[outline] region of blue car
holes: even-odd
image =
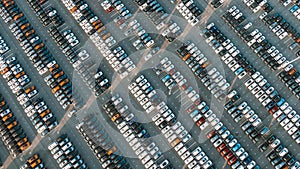
[[[236,74],[234,75],[239,75],[244,69],[241,67],[234,72]]]
[[[161,79],[163,83],[164,82],[165,84],[165,82],[171,78],[172,77],[168,74]]]
[[[191,118],[195,117],[199,112],[200,111],[196,109],[196,110],[193,111],[190,115]]]
[[[276,103],[278,107],[282,105],[284,102],[285,104],[285,100],[286,99],[282,98]]]
[[[298,5],[294,5],[290,10],[290,12],[294,13],[295,11],[299,9],[299,6]]]
[[[232,149],[235,153],[241,146],[239,143],[235,145]]]

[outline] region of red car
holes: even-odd
[[[106,13],[109,13],[115,9],[111,6],[107,9],[106,8]]]
[[[275,112],[279,110],[280,109],[276,106],[273,107],[273,108],[269,110],[270,115],[271,114],[274,114]]]
[[[197,126],[201,126],[205,121],[204,117],[201,117],[196,123]]]
[[[176,72],[174,68],[170,70],[169,73],[171,75],[172,75]]]
[[[234,155],[231,151],[229,154],[228,154],[224,157],[226,161],[230,160]]]
[[[184,90],[185,90],[190,86],[189,83],[186,83],[184,84],[180,87]]]
[[[218,152],[221,152],[224,148],[225,150],[226,146],[225,143],[223,143],[217,147]]]
[[[191,113],[196,107],[196,105],[192,104],[191,107],[190,105],[186,111],[187,113]]]
[[[195,105],[199,105],[200,104],[202,100],[199,98],[195,100],[194,103]]]
[[[210,131],[207,135],[207,136],[209,139],[216,135],[216,134],[215,130]]]
[[[228,165],[231,165],[237,161],[237,159],[238,158],[234,157],[232,158],[228,161]]]
[[[226,147],[221,153],[221,154],[223,157],[231,151]]]

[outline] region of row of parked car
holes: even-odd
[[[30,83],[30,79],[26,74],[24,70],[15,57],[10,57],[3,60],[1,60],[1,64],[3,63],[9,67],[11,68],[7,69],[7,73],[3,74],[3,76],[8,82],[8,84],[13,92],[16,96],[19,102],[23,107],[25,112],[30,119],[38,133],[39,133],[43,136],[45,135],[57,125],[56,119],[54,118],[52,113],[50,113],[50,110],[39,109],[40,107],[35,108],[35,103],[39,100],[41,100],[41,98],[37,99],[37,101],[34,101],[35,96],[38,94],[38,91],[34,85],[30,86],[26,86]],[[44,121],[39,115],[39,113],[43,113]],[[31,117],[34,113],[36,118]],[[15,71],[18,69],[17,73]],[[11,72],[10,74],[8,73]]]
[[[274,33],[280,38],[278,39],[282,39],[289,35],[295,42],[300,43],[300,34],[298,33],[297,33],[296,29],[287,22],[280,14],[276,13],[272,14],[269,14],[265,17],[263,19],[264,22],[272,31]]]
[[[224,107],[232,117],[233,118],[235,122],[239,123],[244,122],[244,119],[248,121],[255,127],[259,127],[262,122],[262,121],[258,116],[251,108],[248,104],[247,102],[242,102],[241,104],[237,105],[234,104],[240,97],[236,90],[233,90],[229,92],[227,96],[229,100],[229,101],[225,103]],[[256,142],[259,140],[253,139],[254,142]]]
[[[1,94],[0,95],[0,114],[1,118],[0,125],[0,131],[3,144],[4,144],[9,151],[10,154],[14,157],[16,157],[30,146],[30,143],[24,131],[21,126],[16,119],[16,118]]]
[[[291,153],[286,153],[289,151],[283,145],[279,146],[280,140],[270,132],[267,126],[262,126],[262,121],[246,102],[243,102],[238,105],[234,105],[234,103],[232,100],[228,102],[224,106],[228,113],[232,115],[238,113],[245,117],[246,121],[240,118],[240,122],[235,120],[237,122],[239,122],[242,129],[250,138],[254,143],[260,143],[259,147],[260,151],[265,152],[269,148],[275,149],[270,152],[270,153],[266,155],[270,161],[272,165],[276,168],[283,168],[289,166],[292,168],[294,168],[299,165],[295,158]],[[228,94],[228,98],[230,98],[235,94],[236,96],[237,92],[234,90]],[[275,153],[274,158],[269,158],[270,154],[274,154]],[[276,154],[281,154],[277,156]]]
[[[154,121],[155,125],[159,127],[164,136],[170,144],[175,150],[179,156],[189,168],[199,168],[203,167],[207,169],[208,168],[213,168],[212,163],[202,150],[202,149],[196,145],[194,140],[189,133],[181,123],[176,120],[176,116],[173,113],[171,109],[167,106],[165,102],[161,101],[154,102],[154,99],[149,99],[155,107],[158,112],[152,116],[152,121]],[[144,85],[149,81],[143,75],[139,75],[135,80],[135,81],[130,84],[129,88],[136,99],[140,96],[135,94],[139,91],[134,91],[133,87],[138,88],[135,90],[143,89]],[[160,99],[156,92],[153,97],[156,97],[156,99]],[[151,84],[149,82],[149,86],[153,88]],[[144,105],[140,103],[141,107]],[[199,153],[201,154],[199,158]],[[193,150],[195,153],[193,154]]]
[[[3,56],[0,56],[0,57],[4,56],[2,55],[9,51],[9,48],[0,35],[0,54]],[[1,14],[0,15],[2,18]]]
[[[103,127],[97,122],[97,118],[93,115],[89,115],[85,117],[84,116],[83,122],[82,122],[76,126],[76,127],[81,134],[84,138],[84,140],[88,143],[89,147],[93,150],[93,152],[101,164],[103,168],[110,169],[129,169],[130,167],[126,160],[122,155],[122,154],[114,144],[113,142]]]
[[[215,8],[217,8],[221,6],[224,2],[224,0],[214,0],[210,2],[210,6],[211,5]]]
[[[51,153],[53,157],[57,162],[58,163],[60,168],[65,169],[72,169],[70,168],[83,169],[88,168],[86,164],[84,162],[81,156],[82,155],[79,155],[75,148],[75,147],[68,137],[67,134],[62,134],[64,135],[59,136],[56,140],[48,145],[48,149]]]
[[[243,0],[244,3],[255,13],[257,13],[260,9],[264,9],[262,8],[267,4],[267,0]]]
[[[176,8],[179,12],[184,18],[189,23],[193,26],[195,26],[199,21],[198,17],[200,16],[202,12],[199,8],[194,2],[193,0],[184,0],[182,1],[176,5]]]
[[[142,106],[146,111],[146,113],[149,113],[153,111],[155,107],[152,104],[151,100],[154,100],[157,93],[147,80],[146,78],[144,81],[144,76],[140,76],[140,78],[138,79],[130,85],[128,87],[129,90],[134,96],[137,100]]]
[[[204,130],[209,124],[214,127],[214,129],[220,132],[221,133],[226,132],[227,134],[228,135],[224,134],[224,138],[226,138],[230,135],[230,131],[226,128],[217,116],[212,112],[207,104],[203,101],[202,100],[195,90],[190,86],[187,88],[191,90],[185,90],[185,94],[193,101],[193,104],[189,106],[186,110],[186,111],[196,124],[196,125],[200,127],[201,130]],[[237,158],[233,158],[231,155],[232,159],[224,159],[228,161],[228,165],[234,165],[236,168],[241,164]],[[253,168],[256,166],[256,162],[251,160],[249,161],[245,164],[243,165],[249,165],[249,168]],[[232,142],[233,145],[237,146],[236,151],[240,148],[244,150],[239,143],[238,144],[236,138],[233,144]],[[219,144],[220,140],[218,142],[217,138],[213,140],[211,140],[215,147],[217,147],[221,144]],[[193,95],[198,96],[196,103],[193,99]],[[235,139],[231,135],[231,139]],[[172,72],[170,71],[166,71],[170,73]],[[233,98],[235,96],[229,96]]]
[[[45,166],[42,160],[38,154],[35,154],[33,155],[27,159],[25,164],[20,167],[20,169],[45,169]]]
[[[207,136],[213,144],[214,146],[227,162],[227,164],[231,166],[231,168],[236,169],[244,168],[248,168],[250,169],[255,168],[259,169],[260,168],[244,148],[242,148],[240,143],[237,143],[237,141],[226,127],[224,127],[219,130],[214,129],[207,133]]]
[[[300,18],[300,8],[299,4],[300,6],[299,2],[290,0],[280,0],[280,1],[284,6],[288,6],[290,4],[293,6],[289,8],[289,10],[296,18],[297,16],[298,21]]]
[[[265,148],[269,147],[272,149],[266,156],[267,158],[274,167],[275,168],[277,169],[281,168],[288,169],[288,168],[292,169],[296,169],[300,167],[300,162],[296,160],[294,155],[293,155],[290,153],[286,145],[285,147],[279,139],[279,138],[274,135],[272,135],[268,137],[264,144]]]
[[[273,70],[277,69],[278,67],[286,61],[286,59],[278,50],[277,51],[275,46],[271,46],[273,45],[265,39],[265,35],[264,37],[261,32],[260,33],[258,29],[251,31],[249,29],[252,25],[252,23],[250,22],[242,26],[241,24],[233,26],[232,27],[240,36],[255,53]],[[230,14],[236,12],[234,11],[239,10],[234,6],[230,8],[224,16],[225,20],[229,22],[226,23],[230,24],[231,21],[228,20],[226,16],[230,15]]]
[[[276,113],[282,105],[288,104],[283,97],[281,97],[277,91],[268,82],[260,72],[256,71],[247,73],[250,75],[250,78],[245,81],[245,85],[251,92],[268,111],[272,114]],[[289,107],[286,106],[281,108],[284,110],[286,109],[286,112],[289,113],[293,111],[293,109],[290,105]],[[219,31],[215,26],[211,27],[209,23],[206,28],[212,32],[217,30]],[[292,129],[290,128],[294,126],[293,125],[289,125],[288,129]],[[298,125],[298,121],[300,120],[297,120],[294,125]],[[293,139],[297,142],[297,138]],[[289,123],[289,120],[284,121]],[[280,121],[283,120],[282,118]],[[287,124],[285,123],[286,124],[282,126],[284,126]]]
[[[300,89],[299,85],[300,81],[300,74],[297,70],[297,72],[295,72],[296,69],[294,68],[289,71],[288,72],[284,70],[281,72],[280,72],[279,76],[282,82],[284,82],[289,88],[295,96],[299,99],[300,99]],[[297,85],[298,82],[298,87]],[[294,90],[291,90],[292,89]]]
[[[134,31],[138,38],[133,43],[134,47],[138,50],[142,48],[140,47],[146,46],[144,47],[150,48],[154,45],[154,41],[145,30],[141,25],[136,19],[132,20],[131,18],[132,14],[131,13],[121,1],[117,0],[112,0],[111,2],[112,4],[111,5],[118,11],[119,15],[114,20],[114,22],[116,22],[120,29],[126,29],[125,35],[127,36],[131,33],[133,33]]]
[[[14,5],[14,9],[18,9],[15,12],[17,17],[14,18],[15,22],[12,23],[8,26],[16,37],[22,47],[29,58],[33,63],[36,68],[41,75],[45,74],[52,66],[57,67],[58,67],[58,65],[49,51],[38,35],[35,32],[35,31],[30,25],[26,18],[23,14],[18,8],[15,3],[11,3],[11,5],[5,8],[7,8],[7,9]],[[55,73],[58,76],[60,76],[64,74],[64,73],[61,69],[57,69]],[[57,85],[53,88],[52,92],[54,93],[61,88]],[[63,102],[64,108],[66,108],[70,103],[65,100]],[[68,85],[63,86],[66,88],[68,88],[71,90],[70,84],[68,81]],[[66,80],[65,78],[64,82],[67,83]],[[9,1],[12,2],[14,1]]]
[[[51,20],[49,16],[48,16],[46,11],[42,8],[42,5],[47,1],[33,0],[26,0],[27,2],[30,6],[34,12],[35,12],[39,19],[42,23],[44,26],[48,26],[51,22]]]
[[[67,8],[72,14],[79,24],[83,29],[90,37],[90,38],[100,51],[103,55],[106,58],[110,58],[115,57],[110,48],[109,45],[111,41],[107,43],[105,40],[112,36],[111,35],[105,28],[105,27],[98,17],[93,13],[86,3],[82,0],[78,0],[73,2],[69,0],[63,0],[63,2]],[[130,72],[136,67],[134,63],[128,61],[132,61],[129,57],[122,63],[122,65],[120,61],[112,62],[111,61],[109,65],[123,67],[117,72],[119,73],[121,78],[125,78],[128,74]]]
[[[168,19],[169,15],[169,14],[166,13],[161,5],[155,0],[145,1],[147,0],[134,0],[134,2],[138,5],[140,9],[144,11],[145,13],[155,25],[157,30],[162,30],[162,32],[164,32],[163,36],[170,42],[171,42],[182,33],[182,31],[180,27],[176,24],[174,24],[175,22]],[[173,25],[172,27],[170,26]]]
[[[89,54],[86,50],[82,50],[76,54],[74,47],[74,45],[67,40],[69,36],[71,36],[75,37],[74,33],[72,33],[71,29],[64,30],[61,34],[59,31],[56,27],[51,27],[49,30],[50,33],[62,50],[62,52],[66,54],[68,61],[69,59],[76,71],[81,75],[83,79],[90,88],[95,92],[95,96],[99,96],[100,95],[110,86],[106,78],[102,78],[102,75],[99,75],[98,79],[96,80],[93,75],[94,74],[93,67],[95,65],[93,61],[90,59]],[[79,108],[76,103],[75,99],[69,98],[71,99],[73,104],[75,101],[75,106],[77,109]],[[58,101],[62,100],[64,95],[64,93],[62,97],[57,97]],[[71,93],[68,94],[71,96]],[[98,73],[100,72],[95,72]],[[103,80],[101,81],[98,80]]]
[[[67,59],[72,63],[70,64],[74,64],[79,60],[78,57],[75,52],[72,46],[67,40],[65,37],[67,35],[64,35],[61,33],[60,32],[56,26],[53,26],[49,28],[48,31],[50,35],[55,41],[56,43],[67,57]],[[73,67],[77,68],[74,66],[73,66]]]
[[[40,133],[43,137],[44,136],[50,131],[55,128],[58,124],[57,120],[56,119],[51,111],[42,98],[38,98],[38,99],[25,109],[25,112],[35,127],[35,128],[39,134]]]
[[[57,11],[54,7],[51,6],[46,9],[48,17],[49,17],[53,24],[53,25],[57,27],[61,26],[65,23],[61,16],[59,15]]]
[[[146,129],[145,129],[141,123],[138,122],[137,123],[133,113],[128,112],[128,106],[124,103],[122,98],[116,93],[110,100],[103,105],[103,107],[107,114],[118,128],[120,132],[129,144],[142,163],[146,168],[172,168],[168,161],[163,157],[162,153],[153,141],[149,140],[150,136]]]
[[[279,74],[279,78],[283,81],[284,81],[287,87],[299,98],[299,93],[300,89],[299,84],[300,79],[299,74],[296,69],[276,48],[276,47],[269,43],[258,29],[251,31],[247,30],[252,26],[252,23],[250,22],[244,26],[240,26],[232,27],[240,36],[254,51],[264,62],[268,64],[268,65],[272,70],[280,68],[283,68],[282,72]],[[233,6],[227,11],[232,11],[233,9],[238,10],[235,6]],[[271,16],[271,18],[275,18],[281,17],[278,15],[273,15],[275,16]]]
[[[24,94],[24,91],[25,87],[31,82],[30,78],[27,76],[23,68],[16,59],[17,58],[13,56],[2,60],[0,62],[0,72],[3,76],[4,79],[7,80],[7,83],[10,88],[13,92],[14,93],[18,93],[17,96],[20,96],[21,94]],[[30,98],[26,97],[25,99],[24,95],[23,95],[21,99],[21,96],[18,100],[22,105]],[[31,93],[30,96],[33,96],[37,94],[37,91]],[[30,92],[32,91],[27,91]]]
[[[225,92],[230,85],[219,71],[215,68],[207,68],[210,64],[210,63],[207,59],[193,42],[188,41],[182,45],[177,51],[181,58],[188,66],[201,81],[215,97],[219,100],[223,100],[225,97]],[[244,76],[243,74],[239,74],[240,77]]]

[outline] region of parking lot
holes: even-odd
[[[292,39],[290,34],[281,40],[260,17],[266,11],[262,4],[256,13],[247,0],[233,0],[223,3],[200,0],[167,1],[159,0],[155,3],[142,0],[125,1],[109,0],[59,0],[55,1],[43,0],[2,0],[0,25],[1,31],[1,63],[0,92],[7,105],[1,105],[1,132],[2,136],[0,162],[2,168],[15,169],[26,165],[32,168],[90,168],[94,169],[109,168],[172,168],[176,169],[187,168],[265,168],[300,168],[300,100],[300,68],[299,63],[300,37]],[[248,30],[249,34],[255,29],[283,55],[286,61],[278,65],[275,70],[271,65],[276,61],[271,53],[268,58],[272,61],[264,60],[236,29],[241,28],[249,22],[253,24]],[[255,4],[269,3],[273,8],[270,14],[278,13],[300,34],[300,21],[289,10],[298,3],[291,2],[285,6],[277,1],[267,1],[257,0]],[[236,25],[233,17],[227,22],[223,17],[234,5],[245,19]],[[247,61],[269,85],[266,89],[247,67],[241,66]],[[225,83],[217,82],[218,88],[213,91],[213,75],[207,75],[214,67]],[[21,66],[29,80],[26,84],[18,78],[16,64]],[[26,139],[11,128],[17,128],[17,123],[29,141],[20,142]],[[257,116],[251,116],[243,106],[244,102]],[[12,12],[10,20],[4,13],[14,9],[24,14]],[[239,61],[234,54],[237,49],[245,61]],[[252,89],[248,83],[251,78],[258,83]],[[9,116],[4,113],[8,107],[13,114]],[[262,134],[263,127],[268,127],[269,132]],[[112,110],[102,107],[109,102]],[[194,7],[187,14],[186,5]],[[49,14],[51,8],[55,10],[54,17]],[[243,129],[247,122],[254,126]],[[3,136],[10,137],[14,141],[6,141]],[[70,143],[64,143],[65,133]],[[49,144],[58,141],[50,150]],[[230,52],[234,47],[227,47],[230,42],[236,49]],[[47,17],[42,14],[38,8],[42,8]],[[122,104],[118,103],[116,98],[122,98]],[[237,94],[229,96],[233,89]],[[56,28],[57,32],[52,32],[50,28]],[[270,99],[261,100],[262,95]],[[225,39],[231,40],[224,46]],[[37,93],[29,94],[35,88]],[[268,144],[263,151],[262,144]],[[16,61],[9,63],[13,56]],[[240,67],[232,68],[231,63]],[[293,49],[289,46],[298,43]],[[279,76],[285,70],[284,77]],[[259,95],[256,89],[264,93]],[[222,93],[223,98],[215,93]],[[5,51],[6,44],[10,49]],[[177,130],[176,123],[181,125]],[[28,47],[24,43],[27,38]],[[236,59],[235,63],[228,59]],[[272,152],[275,157],[270,159]],[[95,117],[95,122],[89,117]],[[260,122],[254,123],[260,117]],[[126,130],[122,122],[126,123]],[[29,90],[30,85],[35,87]],[[253,131],[259,134],[254,136]],[[197,14],[198,9],[202,14]],[[26,22],[21,20],[26,17]],[[260,45],[256,39],[256,45]],[[79,125],[83,126],[81,131]],[[152,142],[156,145],[150,146]]]

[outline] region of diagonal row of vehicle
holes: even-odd
[[[270,162],[275,168],[287,168],[296,169],[300,167],[300,162],[296,160],[294,155],[291,154],[286,146],[285,147],[279,139],[279,138],[272,134],[272,135],[268,137],[264,144],[263,144],[265,148],[264,149],[268,148],[268,147],[272,149],[266,156],[267,158]]]
[[[199,8],[195,3],[193,0],[184,0],[180,2],[176,5],[176,8],[178,11],[184,18],[189,23],[193,26],[195,26],[199,21],[198,17],[200,16],[202,12]]]
[[[0,54],[1,54],[0,58],[3,59],[3,55],[10,50],[6,43],[4,41],[0,35]]]
[[[202,53],[193,42],[187,41],[189,42],[184,43],[177,51],[181,58],[188,66],[201,81],[215,97],[219,100],[223,100],[225,97],[225,92],[230,85],[219,71],[215,68],[207,68],[210,64],[210,63],[207,58]],[[238,76],[240,79],[244,77],[246,73],[242,72]],[[219,47],[213,47],[215,49]]]
[[[171,21],[167,18],[169,18],[169,14],[165,12],[162,6],[155,0],[148,0],[150,1],[142,0],[134,0],[134,2],[138,5],[140,9],[144,11],[145,13],[155,25],[157,30],[161,30],[162,28],[162,32],[164,32],[163,36],[170,42],[171,42],[182,33],[182,31],[180,27],[173,21]],[[172,27],[170,26],[173,25]]]
[[[186,110],[186,111],[200,129],[203,130],[208,126],[210,125],[216,130],[220,133],[222,133],[226,131],[226,133],[229,133],[229,134],[225,136],[224,135],[224,140],[230,133],[230,132],[227,128],[220,120],[212,111],[206,103],[206,102],[202,100],[195,90],[190,86],[188,82],[186,82],[188,87],[187,86],[188,90],[182,89],[186,92],[185,93],[193,103]],[[240,162],[236,158],[224,159],[228,161],[228,165],[239,166]],[[244,164],[244,166],[248,166],[248,168],[253,168],[257,166],[255,161],[251,158],[248,162]],[[232,147],[236,145],[236,150],[243,148],[232,135],[231,136],[234,141],[232,141]],[[216,148],[221,144],[221,140],[217,138],[216,138],[212,140],[211,141]],[[193,95],[197,95],[199,101],[195,102],[193,99]],[[166,72],[170,73],[170,71],[166,70]],[[181,88],[180,84],[178,84]]]
[[[135,38],[134,37],[134,42],[132,43],[134,47],[138,50],[142,50],[140,49],[145,46],[146,48],[150,48],[154,45],[154,41],[151,37],[140,24],[135,18],[134,20],[129,22],[128,27],[126,27],[127,31],[126,29],[125,35],[129,36],[129,33],[134,33],[138,36]]]
[[[82,0],[78,0],[73,2],[69,0],[63,0],[63,2],[67,8],[72,14],[79,24],[83,29],[90,37],[90,38],[96,46],[100,51],[102,55],[106,58],[113,58],[117,59],[108,63],[114,68],[117,66],[121,69],[117,72],[119,73],[121,78],[125,78],[136,66],[128,56],[127,59],[123,60],[123,61],[122,65],[120,61],[115,61],[119,58],[117,57],[116,57],[112,51],[109,46],[110,42],[104,41],[108,38],[112,36],[111,35],[105,28],[105,27],[98,17],[93,13],[86,3]],[[123,47],[119,46],[115,48],[121,48]]]
[[[288,6],[290,3],[292,6],[293,7],[289,7],[289,11],[296,17],[297,17],[298,20],[300,20],[300,8],[299,4],[300,6],[299,2],[295,1],[295,2],[291,0],[280,0],[280,1],[284,6]]]
[[[221,6],[224,2],[224,0],[214,0],[210,2],[210,6],[211,5],[215,8],[217,8]]]
[[[241,25],[232,27],[240,36],[247,44],[250,48],[254,50],[254,51],[272,70],[279,69],[283,68],[283,73],[280,73],[279,78],[283,80],[284,81],[286,86],[296,95],[296,97],[300,98],[300,90],[299,81],[299,74],[292,64],[284,57],[282,53],[280,53],[278,49],[269,42],[265,38],[262,34],[258,29],[251,31],[247,30],[253,25],[250,21],[249,23],[243,26]],[[229,9],[228,12],[232,11],[232,9],[239,10],[234,6]],[[228,24],[230,24],[229,21]],[[292,77],[290,78],[287,77]]]
[[[150,1],[144,0],[133,0],[139,8],[145,12],[145,13],[155,25],[158,25],[164,21],[168,16],[168,15],[163,8],[158,2],[159,1],[153,0],[148,0]]]
[[[46,9],[47,13],[48,16],[54,25],[54,26],[58,27],[63,25],[65,23],[61,16],[59,15],[57,11],[54,7],[51,6]]]
[[[23,68],[16,59],[16,57],[12,56],[14,57],[10,57],[6,58],[5,59],[0,61],[0,72],[3,76],[4,79],[7,80],[7,83],[10,88],[13,92],[14,93],[19,93],[18,96],[24,93],[24,91],[19,91],[25,88],[31,81],[29,77],[26,74]],[[29,99],[27,96],[26,100],[24,96],[18,98],[18,100],[22,105]],[[34,92],[29,95],[33,96],[37,94],[37,91]]]
[[[115,94],[110,100],[103,105],[103,108],[114,123],[117,127],[121,133],[140,160],[145,167],[146,168],[172,168],[168,161],[163,157],[162,153],[155,143],[149,139],[150,135],[141,123],[137,122],[134,114],[128,111],[128,107],[123,101],[119,94]]]
[[[248,122],[255,127],[260,127],[261,123],[262,125],[262,121],[259,117],[250,106],[246,101],[243,102],[237,105],[234,103],[237,101],[236,96],[240,97],[237,91],[233,90],[228,93],[228,95],[229,101],[225,103],[224,108],[232,117],[236,123],[241,123],[245,124],[247,122]],[[257,138],[257,134],[251,132],[245,133],[248,134],[251,140],[255,143],[259,141],[259,138]]]
[[[75,148],[75,147],[68,137],[67,134],[64,134],[60,136],[53,142],[52,142],[48,145],[48,149],[51,153],[53,157],[57,162],[58,163],[60,168],[65,169],[72,169],[70,168],[83,169],[88,168],[86,164],[84,162],[82,158],[79,154]]]
[[[58,123],[56,119],[51,111],[42,98],[38,98],[38,99],[25,109],[25,111],[27,115],[30,119],[33,124],[37,130],[37,132],[44,136],[58,125]]]
[[[243,0],[244,3],[255,13],[257,13],[260,9],[264,8],[263,7],[267,2],[267,0]]]
[[[35,96],[38,94],[38,91],[34,85],[30,86],[26,86],[31,82],[29,78],[26,74],[24,70],[15,57],[9,57],[11,58],[7,58],[3,61],[2,59],[3,64],[9,66],[10,64],[11,68],[6,72],[12,72],[9,76],[5,76],[7,75],[7,73],[2,76],[5,77],[8,82],[8,84],[15,95],[16,95],[17,99],[24,109],[25,112],[30,119],[38,133],[39,133],[43,136],[45,135],[57,125],[57,122],[53,115],[48,108],[48,110],[40,109],[40,107],[35,108],[35,102],[36,102],[42,98],[37,99],[37,101],[34,101]],[[40,117],[40,113],[44,117],[45,116],[44,120]],[[17,73],[15,71],[18,69]],[[35,116],[31,115],[35,114]],[[46,104],[45,107],[47,107]]]
[[[253,70],[255,71],[248,71],[247,73],[249,74],[250,78],[246,79],[244,83],[245,85],[266,109],[268,111],[272,114],[274,114],[278,111],[280,111],[279,108],[286,112],[287,114],[291,112],[295,112],[294,115],[298,114],[293,110],[292,106],[287,107],[289,105],[285,100],[271,85],[264,77],[259,71]],[[211,27],[209,23],[206,27],[211,33],[216,30],[220,32],[215,26]],[[299,125],[299,120],[298,120],[296,121],[295,121],[294,125]],[[227,63],[231,64],[231,62],[237,62],[233,58],[232,61]],[[286,106],[282,106],[284,107],[280,108],[282,105],[288,105]],[[289,121],[288,118],[285,122],[290,122]],[[293,127],[292,123],[289,127]],[[297,142],[297,138],[293,139]],[[284,123],[285,124],[281,126],[286,126],[286,123]],[[219,54],[222,58],[222,55],[220,55],[221,51]],[[224,52],[227,53],[228,51]],[[280,121],[283,120],[282,118]],[[226,59],[225,62],[226,64]]]
[[[126,160],[122,155],[121,151],[116,147],[111,139],[108,135],[104,128],[97,122],[97,118],[93,115],[89,115],[85,117],[84,117],[82,122],[76,126],[76,127],[80,133],[84,138],[84,139],[88,144],[88,145],[92,150],[95,155],[101,164],[103,168],[112,169],[129,169],[130,167]]]
[[[45,166],[42,160],[38,154],[35,154],[33,155],[27,159],[25,164],[20,167],[20,169],[45,169]]]
[[[238,25],[232,26],[232,27],[247,44],[250,48],[251,47],[258,56],[273,70],[277,69],[278,67],[286,61],[286,58],[277,50],[276,50],[275,46],[272,46],[266,39],[258,29],[251,31],[249,29],[252,25],[251,21],[243,26],[242,25]],[[233,13],[237,10],[236,6],[232,6],[223,17],[225,21],[229,24],[232,22],[228,20],[228,14]]]
[[[165,23],[165,28],[162,29],[162,34],[160,34],[164,37],[170,42],[174,41],[183,31],[182,30],[178,24],[172,20],[169,20],[169,21]]]
[[[128,33],[135,31],[138,39],[133,43],[134,47],[138,50],[143,46],[150,48],[154,45],[154,41],[140,24],[136,19],[132,20],[131,18],[132,14],[131,13],[121,1],[117,0],[112,0],[111,2],[107,2],[107,4],[111,4],[117,10],[119,14],[114,20],[114,22],[118,25],[120,29],[127,29],[126,34],[124,35],[128,36]]]
[[[51,20],[49,16],[47,15],[46,11],[42,8],[42,4],[46,2],[45,1],[35,0],[26,0],[27,2],[36,14],[44,26],[48,26],[51,22]]]
[[[16,119],[16,118],[13,113],[9,107],[9,106],[2,95],[0,93],[0,119],[1,117],[0,126],[0,130],[2,141],[4,145],[9,151],[10,154],[14,157],[16,157],[21,153],[27,149],[31,145],[28,139],[21,126]]]
[[[131,18],[132,14],[120,0],[114,0],[108,1],[109,0],[102,2],[101,5],[104,9],[104,10],[108,7],[106,6],[110,6],[115,9],[117,9],[116,10],[118,14],[114,21],[118,26],[121,30],[125,28],[127,25],[129,20],[131,20]]]
[[[264,22],[272,31],[274,33],[280,38],[278,39],[283,39],[288,36],[290,36],[295,42],[300,43],[300,34],[297,33],[296,29],[287,22],[280,14],[276,13],[272,14],[269,14],[267,15],[262,19]]]
[[[30,25],[26,18],[23,14],[18,8],[15,3],[11,3],[11,5],[7,7],[7,11],[10,6],[14,6],[17,10],[16,13],[19,13],[18,16],[13,23],[10,24],[9,27],[14,34],[17,39],[27,55],[42,76],[44,74],[51,68],[53,69],[53,67],[58,68],[58,65],[49,51],[38,35],[35,32],[35,31]],[[65,82],[64,86],[60,85],[64,88],[71,90],[71,86],[70,82]],[[65,109],[66,108],[70,103],[68,100],[64,99],[65,100],[61,103]],[[58,77],[59,76],[65,73],[59,68],[58,70],[57,68],[55,73]],[[52,93],[54,93],[61,88],[58,84],[52,89]],[[27,25],[24,28],[23,25]],[[12,2],[14,1],[9,1]]]
[[[155,92],[151,92],[152,97],[148,97],[149,94],[146,94],[145,90],[143,90],[144,85],[147,85],[147,81],[149,83],[148,86],[153,88],[144,75],[139,75],[135,80],[135,81],[130,84],[128,88],[131,90],[131,94],[139,101],[142,96],[146,98],[150,101],[151,105],[155,106],[155,107],[158,112],[152,115],[152,112],[150,115],[152,116],[152,120],[155,124],[162,132],[169,143],[175,150],[178,155],[184,162],[189,168],[200,168],[202,167],[206,169],[210,168],[214,168],[212,163],[200,147],[195,144],[195,141],[189,133],[185,128],[180,122],[176,120],[176,117],[164,101],[159,101],[159,95]],[[145,111],[144,104],[140,102],[140,104]]]

